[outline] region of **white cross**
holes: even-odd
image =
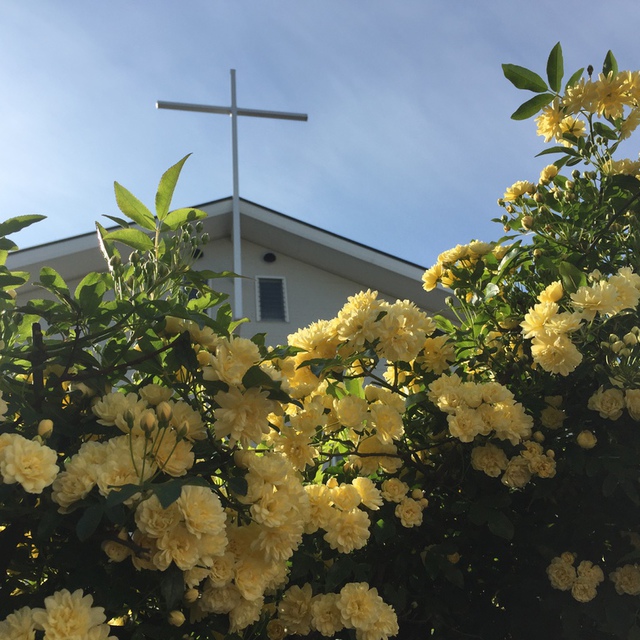
[[[233,270],[238,276],[242,276],[241,245],[239,200],[238,159],[237,128],[237,116],[247,116],[288,120],[307,121],[309,117],[305,114],[237,108],[236,97],[235,69],[230,70],[231,78],[231,107],[212,106],[162,101],[157,101],[156,105],[157,109],[168,109],[230,115],[232,123],[233,192],[232,207],[232,235],[233,257]],[[243,317],[242,290],[242,277],[235,277],[234,282],[234,298],[233,311],[235,320]]]

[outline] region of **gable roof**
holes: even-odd
[[[329,272],[358,282],[362,287],[376,290],[400,299],[410,299],[426,311],[439,312],[445,309],[444,301],[447,294],[441,290],[425,292],[420,281],[425,267],[415,264],[245,199],[240,197],[241,236],[245,240],[263,246]],[[42,266],[50,266],[63,273],[66,279],[72,280],[81,278],[89,271],[106,269],[94,231],[20,250],[10,255],[10,268],[35,272]],[[204,223],[211,240],[231,237],[232,213],[232,197],[226,197],[196,206],[209,214]]]

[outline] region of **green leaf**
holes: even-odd
[[[108,287],[108,282],[109,276],[104,273],[99,273],[93,272],[86,275],[77,286],[74,295],[75,299],[79,302],[83,310],[87,313],[94,313],[97,309]]]
[[[544,92],[548,90],[547,84],[539,75],[526,68],[517,65],[509,64],[503,64],[502,67],[505,77],[518,89],[529,90],[538,93]]]
[[[76,525],[76,533],[80,541],[83,542],[87,540],[96,530],[101,522],[104,511],[104,508],[102,504],[94,504],[86,509]]]
[[[579,269],[569,262],[564,261],[559,264],[559,272],[562,280],[563,288],[569,293],[574,293],[581,286],[585,286],[587,282],[585,274]]]
[[[265,387],[270,388],[274,387],[274,380],[262,369],[258,365],[254,365],[247,370],[242,380],[242,385],[247,389],[254,387]]]
[[[162,575],[160,586],[160,590],[167,610],[174,609],[181,600],[185,590],[184,577],[182,571],[176,566],[172,564]]]
[[[560,92],[562,78],[564,74],[563,57],[560,41],[551,50],[547,63],[547,76],[550,88],[556,92]]]
[[[0,236],[5,236],[19,231],[37,222],[46,218],[46,216],[34,214],[26,215],[14,217],[0,223]]]
[[[346,378],[344,382],[345,389],[349,395],[364,399],[365,398],[365,394],[363,386],[363,379],[359,377],[354,378]]]
[[[460,589],[464,589],[464,578],[463,574],[460,570],[453,567],[453,565],[450,565],[450,568],[445,566],[443,570],[444,575],[445,579],[455,586]]]
[[[29,278],[29,274],[26,272],[9,272],[7,273],[0,273],[0,288],[4,289],[9,288],[14,288],[22,285],[27,282]]]
[[[490,510],[483,504],[478,501],[473,503],[470,508],[468,516],[470,521],[474,524],[478,525],[482,525],[486,523],[488,519]]]
[[[601,122],[595,122],[593,125],[594,131],[596,134],[601,136],[606,139],[611,140],[618,140],[618,133],[610,127]]]
[[[487,301],[499,294],[500,290],[499,286],[493,283],[488,283],[483,292],[484,296],[484,301]]]
[[[236,477],[230,477],[227,481],[227,485],[231,492],[237,495],[242,496],[246,496],[248,491],[248,481],[243,477],[234,476]]]
[[[128,228],[132,225],[121,217],[104,214],[104,218],[105,217],[115,222],[119,226],[123,228]]]
[[[327,591],[332,591],[337,590],[337,587],[343,585],[352,574],[356,567],[356,563],[351,559],[347,557],[341,556],[334,563],[326,572],[326,582],[325,584]]]
[[[207,216],[206,212],[198,209],[190,208],[180,208],[169,213],[165,218],[162,225],[163,230],[175,230],[187,222],[203,219]]]
[[[618,72],[618,67],[617,60],[610,49],[607,53],[604,61],[602,70],[604,75],[608,76],[611,72],[614,77]]]
[[[577,83],[578,83],[584,72],[584,67],[578,70],[570,77],[565,86],[565,89],[571,87]]]
[[[383,520],[385,519],[379,519],[373,528],[373,535],[377,543],[381,544],[395,537],[396,533],[396,528],[392,519]]]
[[[184,482],[177,480],[169,480],[167,482],[153,486],[153,490],[164,510],[173,504],[180,496]]]
[[[140,485],[134,484],[125,484],[111,491],[108,495],[106,501],[106,507],[111,508],[123,503],[124,502],[141,491]]]
[[[516,120],[524,120],[531,117],[540,111],[544,107],[550,103],[553,99],[554,95],[550,93],[544,93],[535,96],[522,104],[518,108],[511,116],[511,119]]]
[[[18,246],[12,241],[4,237],[0,237],[0,250],[8,252],[17,250]]]
[[[490,531],[496,535],[510,541],[514,534],[514,528],[513,524],[507,516],[500,511],[490,511],[488,519],[488,526]]]
[[[103,257],[109,266],[112,271],[111,260],[114,256],[120,256],[118,250],[114,247],[112,242],[106,239],[108,235],[108,232],[100,223],[96,222],[96,228],[98,239],[98,243]]]
[[[640,640],[640,627],[634,624],[630,629],[628,634],[627,636],[627,640]]]
[[[579,157],[579,153],[575,150],[568,147],[560,146],[553,146],[542,151],[534,157],[539,157],[545,155],[556,153],[563,153]]]
[[[123,213],[141,227],[151,230],[155,230],[155,222],[152,214],[145,205],[141,202],[130,192],[125,187],[114,181],[114,187],[117,205]]]
[[[187,154],[177,163],[168,169],[163,175],[160,181],[156,195],[156,213],[159,220],[163,221],[167,216],[176,185],[183,166],[186,161],[191,154]]]
[[[68,296],[69,292],[67,285],[61,275],[54,269],[50,267],[43,267],[40,272],[40,285],[49,290],[62,292]]]
[[[118,229],[107,234],[104,239],[107,240],[114,240],[140,251],[149,251],[153,250],[154,246],[153,240],[141,230],[132,228],[127,229]]]

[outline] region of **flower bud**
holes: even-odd
[[[624,341],[618,340],[612,344],[611,347],[612,351],[617,354],[622,352],[622,351],[625,347]]]
[[[583,430],[577,437],[577,442],[580,447],[584,449],[590,449],[596,446],[597,440],[596,436],[592,432],[587,430]]]
[[[178,429],[177,428],[176,435],[178,441],[179,441],[183,439],[188,435],[189,431],[189,426],[187,421],[183,421]]]
[[[521,221],[522,227],[526,230],[530,230],[533,228],[534,220],[532,216],[530,215],[524,215]]]
[[[185,616],[180,610],[174,610],[169,613],[168,617],[168,621],[170,625],[178,627],[182,626],[186,620]]]
[[[169,423],[172,417],[172,409],[170,405],[165,401],[163,401],[158,404],[156,408],[156,412],[161,423],[165,426]]]
[[[123,417],[129,430],[131,431],[133,429],[134,425],[135,416],[133,412],[130,410],[126,410],[123,416]]]
[[[623,338],[624,343],[629,346],[634,346],[637,344],[638,340],[637,335],[632,332],[628,332]]]
[[[186,604],[192,604],[199,598],[199,592],[196,588],[192,588],[187,590],[184,594],[183,599]]]
[[[153,432],[156,428],[157,424],[155,413],[151,410],[147,408],[142,414],[140,418],[140,427],[145,434],[149,434]]]
[[[38,435],[45,439],[50,437],[52,433],[53,429],[53,421],[49,419],[44,419],[39,422],[38,427]]]

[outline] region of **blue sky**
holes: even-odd
[[[239,120],[240,194],[247,199],[424,266],[430,266],[441,251],[472,239],[495,240],[502,228],[489,220],[502,214],[495,201],[515,180],[536,178],[548,159],[533,157],[544,147],[532,121],[514,122],[508,117],[528,95],[515,89],[503,78],[500,63],[511,62],[544,72],[547,54],[557,41],[562,41],[567,74],[591,63],[598,70],[608,49],[613,49],[622,69],[640,69],[640,5],[636,0],[601,2],[549,0],[494,0],[484,3],[461,0],[112,0],[5,0],[0,10],[0,219],[27,213],[43,213],[48,219],[15,237],[21,248],[89,231],[103,214],[117,215],[112,185],[115,179],[151,206],[161,173],[190,152],[173,204],[192,206],[232,194],[230,118],[226,116],[155,110],[156,100],[225,105],[230,104],[229,69],[237,69],[237,98],[240,107],[309,113],[308,123],[243,118]]]

